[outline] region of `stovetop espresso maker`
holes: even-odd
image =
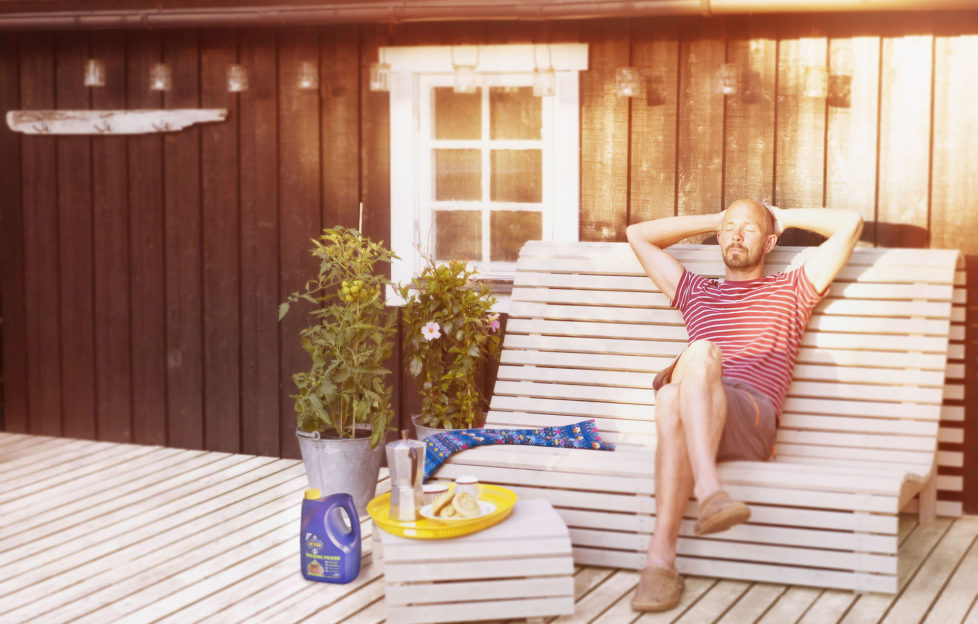
[[[386,452],[391,481],[391,492],[389,516],[392,521],[411,522],[418,520],[418,513],[423,503],[422,479],[425,461],[425,444],[417,440],[408,439],[408,430],[401,430],[402,439],[386,444]]]

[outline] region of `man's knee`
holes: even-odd
[[[722,352],[716,344],[708,340],[698,340],[690,343],[686,348],[681,358],[682,368],[681,374],[698,373],[719,376],[722,371]]]

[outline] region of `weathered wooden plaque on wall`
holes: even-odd
[[[179,131],[197,123],[225,121],[227,117],[227,109],[213,109],[124,110],[13,110],[7,112],[6,121],[11,130],[27,134],[48,135],[106,135],[143,134]]]

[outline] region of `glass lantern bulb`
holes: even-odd
[[[477,89],[477,78],[474,65],[456,65],[454,69],[454,84],[453,89],[455,93],[465,93],[469,94],[476,93]]]
[[[369,77],[369,85],[370,91],[390,91],[390,86],[391,65],[385,63],[381,63],[375,62],[370,64]]]
[[[815,98],[825,98],[827,94],[828,73],[826,67],[810,67],[805,67],[804,87],[803,92],[806,97]]]
[[[716,82],[716,92],[723,95],[731,95],[736,94],[738,89],[737,78],[737,66],[733,63],[723,63],[718,71]]]
[[[303,61],[300,66],[298,80],[298,88],[301,90],[317,90],[319,87],[319,77],[318,68],[314,63],[307,61]]]
[[[97,59],[89,59],[85,61],[84,70],[84,86],[89,87],[101,87],[105,86],[106,80],[106,71],[104,61]]]
[[[634,67],[621,67],[616,70],[616,94],[620,97],[634,97],[639,95],[640,87],[639,70]]]
[[[155,63],[150,66],[149,81],[149,89],[152,91],[169,91],[172,87],[172,71],[169,65],[165,63]]]
[[[236,64],[228,66],[227,73],[227,90],[230,92],[242,92],[248,90],[248,76],[246,68],[242,65]]]
[[[535,69],[533,73],[533,95],[537,97],[549,97],[554,96],[555,90],[556,74],[552,67],[547,69]]]

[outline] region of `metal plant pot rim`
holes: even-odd
[[[296,432],[297,437],[314,440],[325,440],[341,442],[348,442],[361,441],[365,439],[369,439],[372,429],[368,427],[356,427],[357,432],[366,432],[366,437],[356,437],[352,438],[346,437],[335,437],[322,435],[319,431],[307,432],[297,427]]]

